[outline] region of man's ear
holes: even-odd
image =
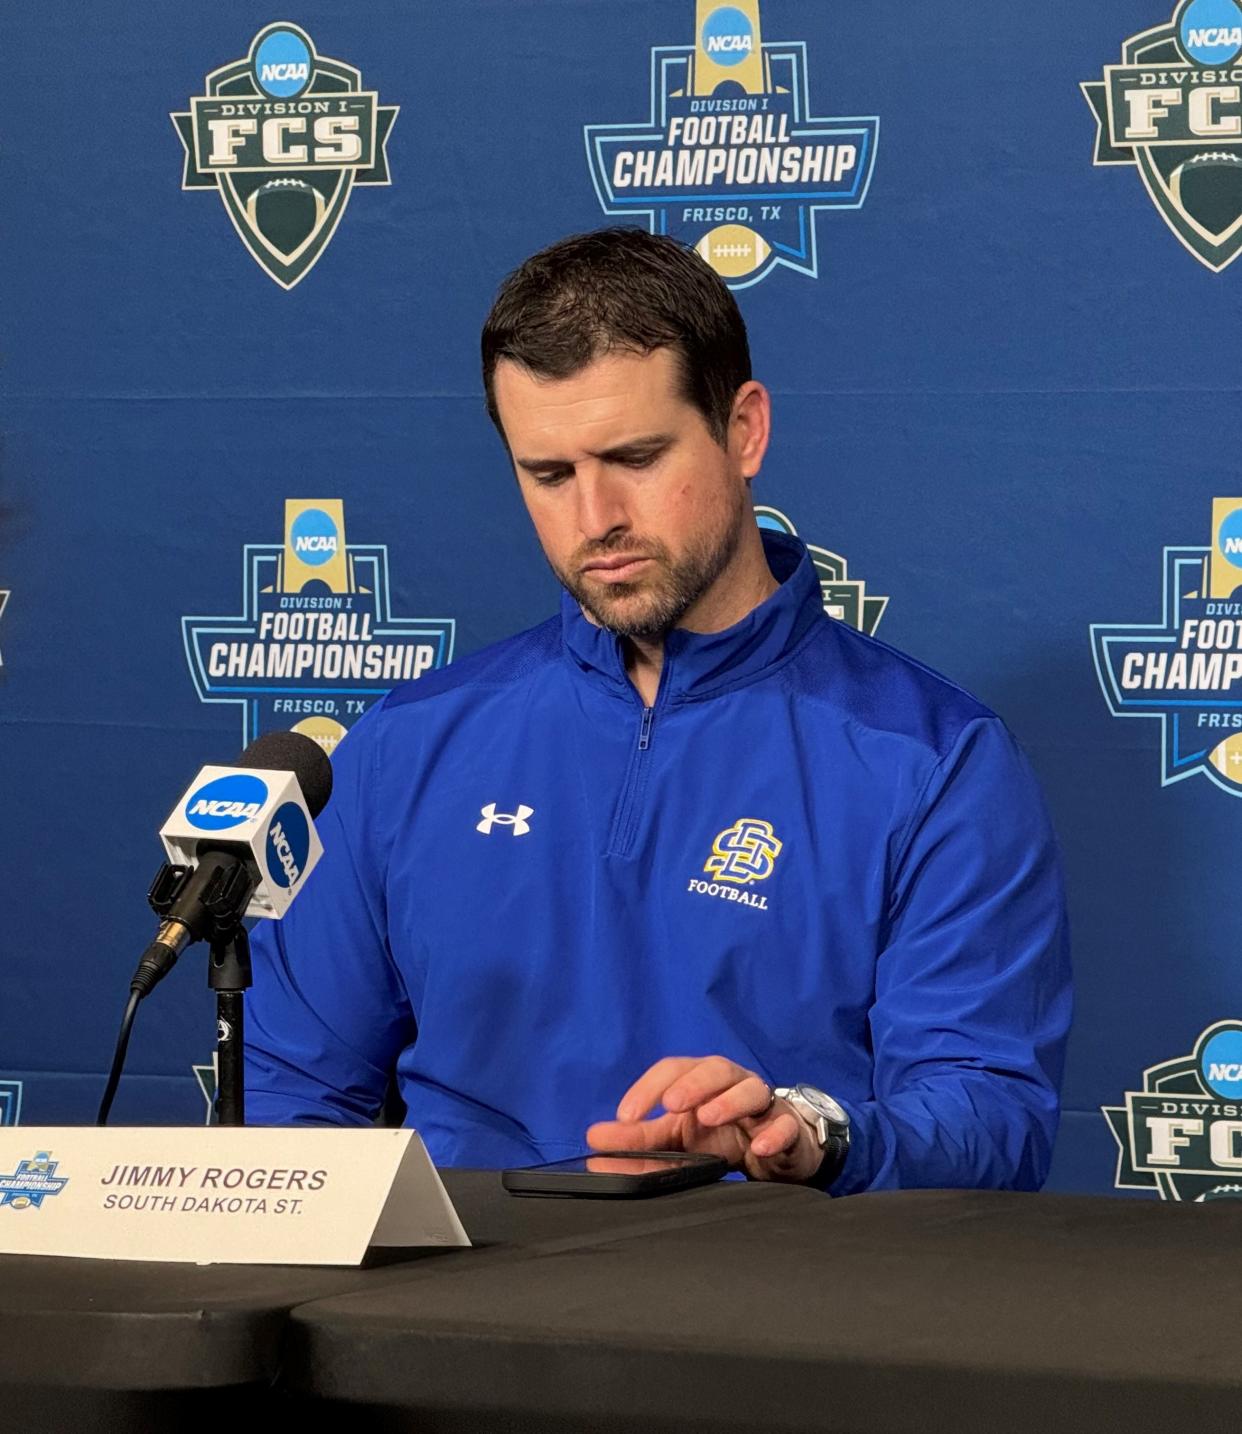
[[[752,379],[740,387],[734,399],[729,430],[729,448],[732,456],[738,461],[743,476],[748,480],[754,478],[760,470],[768,445],[770,435],[771,405],[769,393],[761,383]]]

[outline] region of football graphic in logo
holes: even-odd
[[[246,213],[255,227],[272,246],[288,257],[292,257],[315,233],[322,221],[326,210],[326,197],[311,183],[295,177],[282,177],[264,183],[252,193],[246,203]]]
[[[728,224],[713,229],[703,236],[694,248],[717,273],[726,278],[741,277],[759,268],[771,253],[771,247],[763,237],[747,226]]]

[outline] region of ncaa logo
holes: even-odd
[[[746,14],[734,6],[724,6],[710,13],[702,28],[701,36],[704,53],[718,65],[730,67],[741,63],[752,55],[754,40],[752,23]]]
[[[278,809],[273,818],[267,834],[266,853],[268,871],[273,881],[283,888],[290,888],[298,882],[305,867],[310,848],[310,834],[308,821],[301,807],[296,802],[287,802]]]
[[[277,29],[268,32],[255,49],[252,63],[255,78],[262,92],[277,98],[288,98],[298,95],[310,83],[311,57],[309,47],[301,36],[290,30]]]
[[[185,815],[190,824],[204,831],[219,831],[235,827],[256,817],[268,796],[268,789],[265,782],[250,774],[238,773],[212,780],[192,794],[185,804]]]
[[[297,517],[291,527],[291,541],[295,555],[303,562],[312,566],[318,566],[329,561],[338,554],[339,538],[336,522],[322,509],[311,508],[304,511]]]
[[[1178,24],[1178,35],[1183,51],[1195,62],[1210,66],[1232,64],[1242,52],[1242,11],[1234,0],[1188,0],[1181,12]]]
[[[1221,523],[1218,536],[1218,544],[1221,557],[1233,567],[1242,568],[1242,509],[1238,509],[1226,517]]]
[[[1228,1100],[1236,1100],[1242,1096],[1242,1027],[1226,1026],[1214,1033],[1203,1043],[1198,1053],[1200,1075],[1204,1085],[1216,1095]]]

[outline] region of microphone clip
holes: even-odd
[[[194,940],[207,939],[213,942],[229,938],[240,925],[255,882],[244,864],[230,854],[215,862],[205,859],[197,867],[168,863],[162,865],[148,892],[148,903],[155,914],[165,920],[181,921]],[[183,912],[181,898],[192,895],[192,903]]]

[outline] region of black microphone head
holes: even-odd
[[[243,751],[236,765],[245,768],[294,772],[312,818],[316,818],[327,804],[332,791],[333,775],[331,764],[323,750],[311,739],[301,734],[289,731],[273,731],[261,735]]]

